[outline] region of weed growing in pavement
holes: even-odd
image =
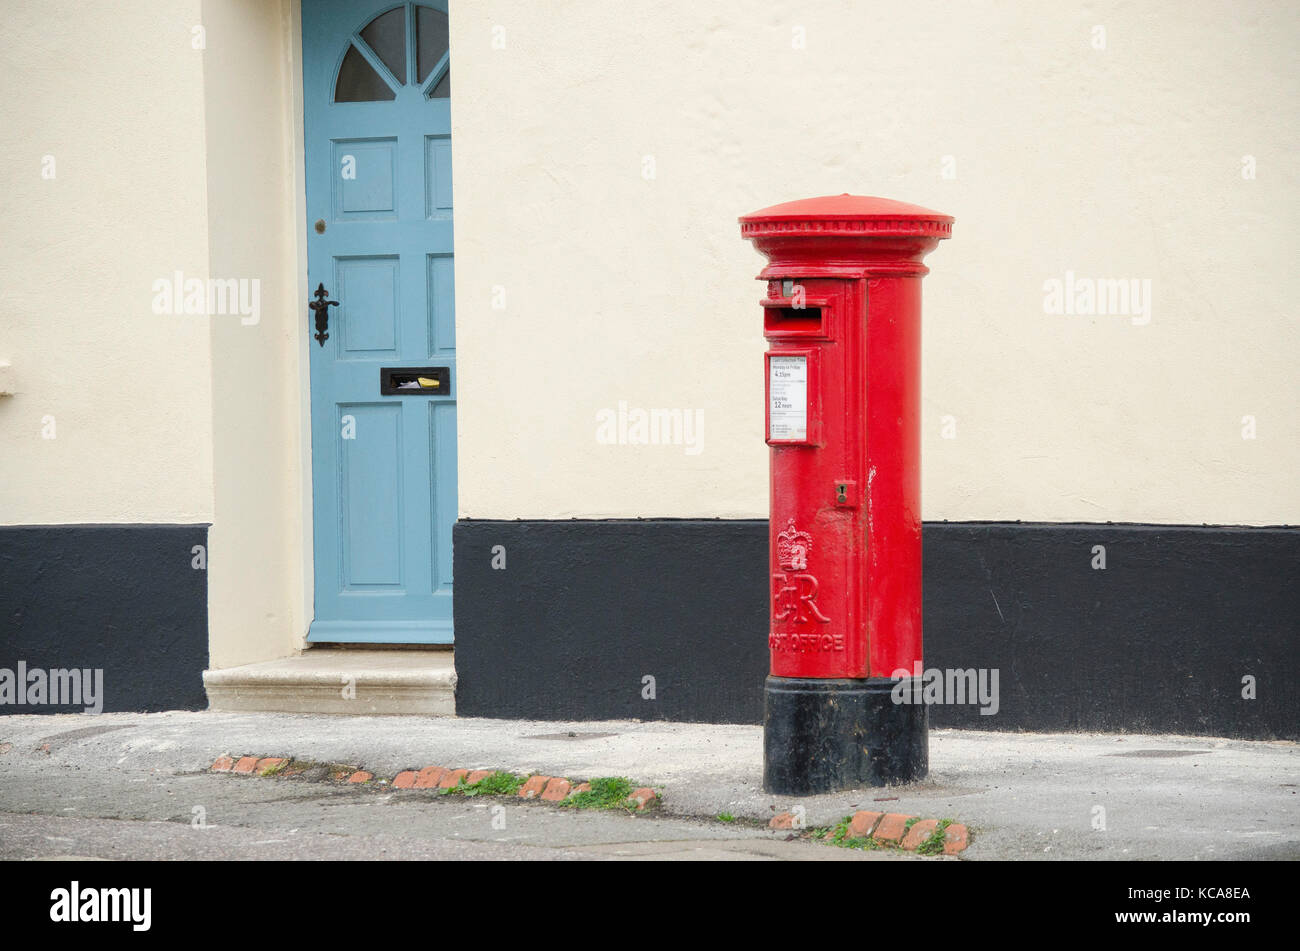
[[[572,794],[557,805],[564,807],[587,809],[632,809],[626,802],[635,787],[629,779],[622,777],[602,777],[590,780],[590,790]]]
[[[945,831],[954,820],[948,819],[941,819],[933,831],[916,849],[919,854],[928,855],[938,855],[943,853],[945,841]]]
[[[475,783],[467,784],[463,776],[456,786],[439,790],[439,795],[459,795],[467,797],[474,797],[482,795],[515,795],[528,777],[498,770]]]
[[[883,847],[875,839],[868,837],[849,837],[848,830],[853,816],[847,816],[831,827],[810,830],[812,838],[822,840],[838,847],[866,850],[877,850]]]

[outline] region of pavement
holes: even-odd
[[[622,721],[568,723],[444,717],[301,715],[207,712],[0,716],[0,858],[205,859],[662,859],[920,861],[1023,859],[1300,859],[1300,747],[1292,741],[1251,741],[1179,736],[931,731],[929,778],[920,783],[800,798],[770,796],[761,789],[762,729],[754,726]],[[623,776],[660,791],[660,807],[645,815],[578,811],[536,801],[438,796],[434,791],[211,773],[208,768],[224,753],[355,765],[382,778],[430,764],[571,777]],[[795,812],[806,827],[829,825],[860,809],[964,822],[971,831],[970,845],[957,859],[840,849],[766,826],[777,813]]]

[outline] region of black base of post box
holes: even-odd
[[[922,703],[896,703],[893,695],[896,682],[889,679],[811,679],[768,676],[765,687],[764,752],[764,790],[772,794],[809,795],[862,787],[904,783],[924,778],[928,770],[928,738],[927,707]]]

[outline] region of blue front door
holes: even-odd
[[[445,0],[398,4],[363,0],[302,0],[309,289],[314,293],[310,366],[314,526],[315,617],[308,636],[312,642],[450,643],[453,637],[451,527],[456,515],[456,396],[448,24]]]

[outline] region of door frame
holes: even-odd
[[[293,175],[294,257],[297,277],[296,296],[292,304],[296,321],[294,335],[297,359],[299,421],[296,428],[299,483],[299,518],[303,556],[300,562],[301,622],[295,632],[296,649],[301,651],[313,646],[307,639],[315,614],[314,492],[312,458],[310,354],[311,330],[306,303],[310,300],[308,274],[308,205],[306,191],[305,102],[304,55],[302,24],[302,0],[290,0],[288,5],[291,95],[287,104],[287,127],[292,129]]]
[[[294,262],[297,277],[295,298],[290,305],[296,322],[293,337],[295,344],[299,417],[296,429],[297,444],[294,448],[298,467],[299,497],[298,516],[302,554],[298,590],[299,622],[294,633],[295,650],[339,646],[328,642],[310,642],[308,636],[315,617],[315,544],[314,531],[315,501],[313,483],[312,418],[310,347],[314,330],[306,304],[310,298],[308,271],[308,220],[309,208],[306,190],[305,93],[302,0],[290,0],[286,5],[291,96],[286,105],[285,128],[292,130],[292,171],[295,178],[292,188]],[[392,644],[407,649],[452,649],[454,644]],[[459,413],[457,419],[457,480],[459,484]],[[452,321],[460,311],[457,292]],[[448,2],[449,20],[455,0]],[[385,642],[367,646],[390,646]],[[449,50],[453,38],[449,29]]]

